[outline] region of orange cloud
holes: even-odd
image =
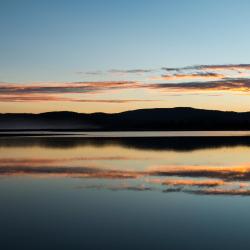
[[[51,94],[74,93],[87,93],[103,91],[104,90],[134,88],[138,87],[138,83],[133,81],[106,81],[102,82],[72,82],[50,83],[36,83],[26,84],[4,83],[0,83],[0,93],[5,95],[10,94],[37,94],[41,93],[46,94]]]
[[[79,98],[79,94],[83,95],[86,94],[98,94],[106,92],[110,93],[111,91],[124,90],[133,90],[137,91],[144,90],[150,90],[170,92],[174,92],[182,90],[186,92],[194,91],[205,92],[213,91],[236,92],[248,92],[250,89],[250,78],[225,78],[225,79],[210,81],[206,81],[202,82],[198,81],[174,83],[144,83],[129,81],[107,82],[74,82],[68,83],[64,82],[60,83],[36,83],[28,84],[0,83],[0,102],[36,102],[49,101],[74,102],[118,103],[141,102],[149,102],[158,101],[160,100],[140,99],[84,99]],[[186,75],[164,76],[167,79],[184,79],[191,76],[195,78],[202,77],[209,79],[212,77],[223,77],[223,75],[199,74],[194,74],[192,75]]]
[[[28,94],[8,95],[1,95],[0,93],[0,102],[41,102],[45,101],[54,102],[59,101],[68,102],[72,102],[93,103],[114,103],[114,104],[119,103],[123,103],[144,102],[151,102],[160,101],[158,100],[138,99],[84,99],[72,98],[62,97],[57,94],[52,95],[44,94],[38,94],[40,95],[34,94]]]

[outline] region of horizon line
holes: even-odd
[[[123,111],[115,112],[111,113],[107,112],[102,112],[100,111],[88,113],[89,112],[80,112],[68,110],[61,110],[49,111],[34,113],[36,112],[29,112],[31,113],[26,112],[20,113],[22,112],[12,112],[0,113],[0,115],[11,114],[32,114],[36,115],[50,113],[67,113],[86,114],[112,114],[118,114],[135,111],[144,110],[159,110],[178,109],[190,109],[194,110],[213,111],[223,112],[240,113],[246,113],[250,112],[250,110],[248,111],[243,111],[227,110],[211,109],[192,107],[194,106],[173,106],[175,107],[170,107],[162,108],[158,107],[154,108],[144,108],[134,109],[130,109]]]

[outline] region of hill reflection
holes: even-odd
[[[226,147],[246,146],[250,146],[250,137],[235,136],[231,137],[185,137],[142,137],[120,138],[114,138],[110,137],[102,138],[71,137],[62,137],[58,136],[54,137],[52,136],[50,137],[10,137],[0,138],[0,147],[26,147],[37,146],[49,148],[71,148],[85,146],[93,146],[97,147],[112,146],[118,146],[126,148],[130,148],[146,150],[162,150],[185,151],[190,151],[204,149],[208,149]]]
[[[21,177],[25,176],[47,178],[68,178],[81,180],[82,184],[77,188],[90,189],[101,189],[113,191],[159,191],[165,193],[181,192],[190,194],[217,195],[237,195],[246,196],[250,195],[250,137],[244,137],[161,137],[93,138],[66,136],[21,136],[17,137],[0,138],[0,176],[7,178],[15,176]]]

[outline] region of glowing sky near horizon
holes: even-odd
[[[1,0],[0,7],[0,112],[31,112],[35,113],[58,110],[70,110],[80,112],[114,112],[142,108],[185,106],[210,109],[249,111],[250,99],[249,95],[250,87],[250,35],[248,31],[250,20],[250,2],[246,0],[237,1],[229,0],[216,1],[194,0],[187,1],[149,0],[84,0],[62,1]]]

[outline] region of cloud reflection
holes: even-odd
[[[79,186],[76,188],[83,189],[94,189],[101,190],[106,189],[104,190],[119,191],[125,190],[132,191],[151,191],[156,190],[152,187],[146,186],[144,184],[138,185],[130,185],[126,184],[114,185],[110,185],[101,184],[97,185],[93,185]]]
[[[43,160],[45,161],[38,160],[33,162],[33,166],[29,166],[26,161],[19,161],[19,165],[23,163],[23,166],[16,165],[17,161],[13,160],[13,165],[4,166],[4,160],[0,166],[0,176],[21,176],[30,175],[40,177],[64,177],[90,179],[95,179],[97,182],[102,179],[123,181],[117,185],[111,183],[105,185],[96,183],[92,185],[84,186],[84,188],[103,189],[119,191],[120,190],[142,191],[157,190],[165,193],[174,192],[182,192],[194,194],[215,195],[250,195],[250,171],[250,167],[249,165],[226,167],[194,166],[174,167],[167,166],[151,167],[147,170],[140,171],[126,170],[120,170],[108,169],[104,167],[86,166],[82,167],[52,166],[35,166],[38,164],[49,163],[49,161]],[[132,185],[130,180],[136,180],[141,181],[139,185]]]
[[[232,145],[236,145],[234,139],[241,144],[245,140],[243,137],[237,138],[188,138],[116,138],[109,139],[101,138],[68,138],[64,137],[36,138],[21,137],[23,138],[1,138],[0,143],[1,150],[0,159],[0,177],[27,176],[47,178],[77,178],[84,188],[115,190],[146,191],[153,190],[166,193],[179,192],[201,195],[238,195],[245,196],[250,195],[250,164],[247,157],[248,147],[233,148],[238,158],[231,161],[222,159],[223,156],[229,156],[228,151],[223,155],[224,150],[202,150],[198,152],[189,151],[191,143],[206,144],[208,139],[208,145],[204,148],[211,148],[215,139],[215,149],[221,142],[224,147],[227,140],[234,140]],[[217,154],[215,158],[208,162],[206,157],[212,153]],[[181,151],[182,147],[188,146],[187,150]],[[15,154],[15,158],[9,157]]]
[[[247,165],[234,166],[230,167],[226,166],[226,167],[196,166],[189,166],[175,167],[171,168],[168,166],[161,166],[151,167],[149,171],[150,174],[161,176],[173,176],[186,177],[209,178],[214,178],[221,179],[227,181],[250,181],[250,164],[245,164]]]
[[[159,183],[163,185],[171,186],[176,187],[181,186],[206,187],[213,187],[223,185],[226,183],[222,180],[209,180],[211,179],[206,180],[202,180],[186,179],[169,179],[165,180],[159,179],[154,179],[149,181],[152,183]]]

